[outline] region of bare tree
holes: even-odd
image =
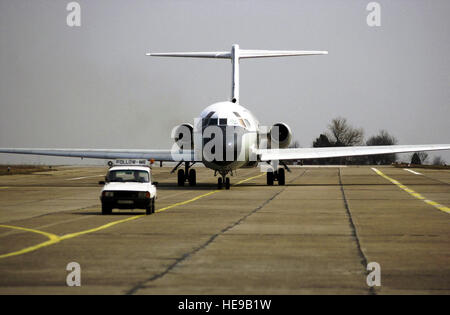
[[[320,134],[320,135],[313,143],[313,147],[330,147],[335,145],[331,143],[328,138],[325,134]]]
[[[345,118],[338,117],[332,120],[328,127],[328,131],[320,135],[313,143],[313,147],[331,147],[354,146],[363,144],[364,133],[362,128],[354,128],[349,124]],[[337,157],[339,158],[313,159],[304,163],[321,164],[342,164],[346,163],[356,164],[360,163],[357,157]]]
[[[425,164],[428,162],[429,158],[429,157],[428,153],[424,152],[415,152],[411,157],[411,164],[416,164],[420,165],[421,164]]]
[[[370,146],[385,145],[393,145],[397,144],[397,139],[386,131],[382,129],[379,134],[371,137],[367,140],[366,145]],[[396,154],[386,154],[384,155],[373,155],[367,157],[370,164],[379,164],[384,165],[391,164],[396,161]]]
[[[332,137],[327,138],[334,138],[335,146],[351,146],[360,145],[363,143],[364,133],[362,128],[354,128],[348,124],[347,119],[339,117],[332,120],[332,121],[328,128],[331,133]]]
[[[446,165],[446,163],[444,159],[443,160],[441,156],[435,156],[433,160],[432,165],[436,165],[440,166],[442,165]]]

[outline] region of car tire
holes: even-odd
[[[152,211],[153,207],[154,200],[152,199],[151,198],[148,205],[145,209],[146,211],[146,215],[149,215],[153,213]]]
[[[152,203],[152,214],[155,213],[155,208],[156,198],[155,197],[151,200],[153,200]]]
[[[102,205],[102,215],[107,215],[112,213],[112,208],[110,207],[108,207],[104,205]]]

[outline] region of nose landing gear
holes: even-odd
[[[228,171],[223,171],[225,172],[220,172],[220,176],[218,179],[218,189],[222,189],[224,185],[226,190],[229,190],[231,186],[230,179],[227,175],[228,173]]]
[[[274,181],[278,181],[278,184],[281,185],[285,185],[285,170],[284,168],[280,168],[276,171],[268,171],[267,174],[267,185],[272,186],[274,183]]]
[[[230,189],[230,179],[231,178],[227,177],[225,179],[225,189],[228,190]]]

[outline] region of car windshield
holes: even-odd
[[[149,173],[145,171],[139,170],[117,170],[115,171],[110,171],[108,175],[108,181],[111,182],[145,182],[145,183],[149,182]]]

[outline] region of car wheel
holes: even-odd
[[[111,214],[112,212],[112,208],[108,207],[104,205],[102,205],[102,214],[104,215]]]
[[[154,201],[153,199],[150,199],[148,206],[146,208],[146,215],[148,215],[152,214],[153,205]]]

